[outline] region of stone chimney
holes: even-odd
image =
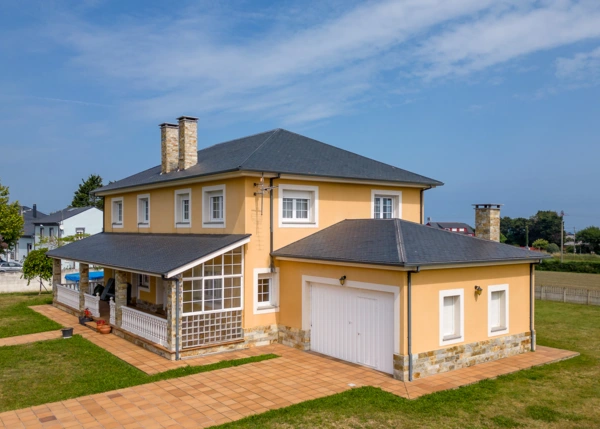
[[[179,158],[178,125],[169,123],[160,123],[161,133],[161,174],[165,174],[178,169]]]
[[[37,206],[34,202],[32,210],[32,214],[33,218],[37,218]]]
[[[476,237],[482,238],[498,242],[500,241],[500,208],[503,204],[472,204],[475,208],[475,233]]]
[[[197,124],[198,118],[183,116],[178,118],[179,126],[179,159],[178,166],[179,170],[184,170],[197,164],[197,153],[198,149],[197,140]]]

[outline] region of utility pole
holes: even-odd
[[[528,250],[529,248],[529,227],[530,226],[526,225],[526,246],[525,246]]]
[[[574,250],[574,254],[578,253],[576,251],[576,227],[572,228],[574,229],[574,244],[573,246]]]
[[[561,252],[560,254],[561,264],[563,263],[563,259],[564,237],[564,211],[561,211]]]

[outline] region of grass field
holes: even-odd
[[[600,274],[592,274],[546,271],[535,271],[535,280],[536,286],[551,286],[576,287],[590,289],[600,289]]]
[[[376,388],[366,387],[272,411],[221,426],[219,428],[275,428],[279,429],[298,428],[439,428],[596,428],[600,427],[600,318],[600,307],[540,301],[536,302],[536,320],[538,344],[578,351],[580,356],[566,361],[522,371],[455,390],[436,393],[412,401],[403,399]]]
[[[0,338],[34,333],[60,329],[61,325],[45,317],[30,309],[28,306],[44,304],[50,304],[52,301],[52,294],[46,293],[39,295],[37,293],[14,293],[0,294]]]

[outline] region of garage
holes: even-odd
[[[390,293],[317,283],[310,283],[311,319],[311,350],[344,360],[373,368],[386,373],[393,373],[394,333],[394,295]]]

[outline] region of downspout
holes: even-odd
[[[105,231],[105,217],[106,213],[105,200],[105,196],[101,197],[103,202],[102,207],[103,205],[103,211],[102,209],[103,214],[102,225],[102,233],[106,232]]]
[[[535,341],[534,320],[534,301],[535,297],[534,282],[534,263],[531,263],[530,266],[530,318],[530,331],[531,351],[535,351]]]
[[[424,224],[424,191],[428,190],[433,188],[433,186],[429,186],[428,188],[422,188],[420,191],[420,223],[423,224]]]
[[[412,351],[412,275],[413,271],[407,271],[407,284],[408,288],[407,293],[407,304],[408,308],[407,315],[408,344],[409,370],[409,381],[413,381],[413,374]],[[415,273],[420,272],[420,267],[417,267]]]
[[[281,174],[279,172],[276,177],[272,177],[269,182],[270,192],[270,252],[270,269],[271,273],[275,273],[275,268],[274,259],[272,255],[274,248],[274,199],[273,195],[274,189],[273,190],[274,184],[274,180],[280,178]]]
[[[180,353],[179,351],[180,347],[179,324],[179,313],[180,309],[179,302],[179,278],[175,278],[176,288],[176,312],[175,310],[176,318],[176,346],[175,344],[176,351],[175,349],[176,355],[176,361],[180,360]]]

